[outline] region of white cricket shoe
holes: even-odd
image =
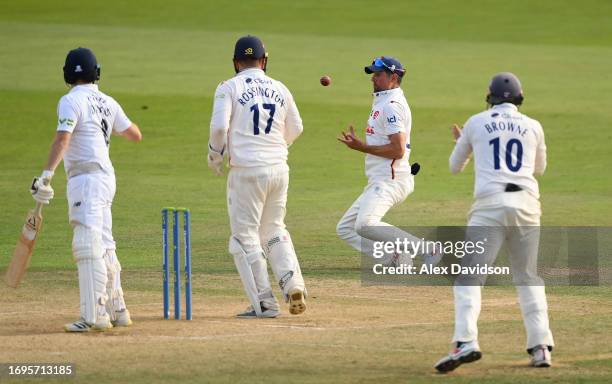
[[[275,308],[267,308],[261,303],[262,314],[258,317],[257,315],[252,305],[251,305],[243,312],[236,315],[236,317],[245,319],[266,318],[275,318],[280,315],[280,311]]]
[[[476,340],[468,342],[458,342],[455,348],[448,355],[437,362],[434,367],[437,370],[441,373],[446,373],[452,371],[462,364],[477,361],[482,357],[478,342]]]
[[[111,321],[112,325],[115,327],[127,327],[132,325],[133,323],[129,312],[127,308],[120,311],[115,311],[115,320]]]
[[[413,261],[411,257],[409,255],[395,252],[395,253],[386,259],[389,261],[383,262],[383,263],[385,267],[400,267],[404,266],[409,267],[413,265]]]
[[[110,321],[110,317],[107,315],[98,319],[95,324],[88,323],[82,318],[72,323],[65,324],[63,329],[67,332],[80,332],[99,331],[105,331],[114,328]]]
[[[432,252],[426,254],[422,254],[423,264],[430,266],[435,266],[439,264],[443,256],[442,244],[436,242],[432,251]]]
[[[539,345],[531,349],[529,353],[531,357],[530,365],[534,367],[551,367],[551,353],[547,345]]]
[[[295,288],[290,290],[288,294],[289,302],[289,312],[294,315],[302,314],[306,309],[305,294],[301,289]]]

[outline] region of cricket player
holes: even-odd
[[[112,132],[133,141],[140,141],[142,136],[138,127],[130,121],[118,103],[111,97],[101,92],[95,83],[100,78],[100,67],[93,52],[86,48],[77,48],[68,53],[63,70],[65,82],[69,85],[70,91],[60,99],[58,106],[58,123],[56,135],[51,148],[46,166],[40,177],[34,178],[31,188],[32,197],[38,202],[48,205],[54,194],[50,182],[58,165],[63,159],[67,180],[67,195],[70,223],[73,229],[72,252],[77,265],[80,291],[80,319],[63,327],[68,332],[86,332],[90,330],[104,331],[115,326],[129,326],[132,322],[124,300],[120,277],[121,267],[115,251],[116,247],[112,232],[111,207],[116,188],[114,170],[109,157],[109,146]]]
[[[356,137],[355,129],[351,125],[348,132],[342,132],[338,140],[351,149],[366,153],[365,160],[365,171],[368,181],[364,191],[346,212],[337,225],[337,235],[357,250],[371,256],[375,241],[391,241],[407,239],[411,242],[420,242],[419,238],[381,221],[388,210],[404,201],[414,188],[414,175],[419,171],[416,163],[413,171],[409,163],[411,118],[411,112],[403,92],[400,86],[405,70],[401,63],[393,57],[383,56],[375,59],[370,66],[364,68],[366,74],[372,74],[373,92],[374,98],[370,115],[367,123],[365,142]],[[395,252],[384,256],[381,260],[383,264],[391,266],[412,265],[413,254],[402,252]],[[425,257],[425,262],[436,264],[441,256],[440,252],[432,249],[418,255]]]
[[[542,175],[546,167],[546,149],[543,130],[539,122],[519,112],[518,107],[523,103],[523,93],[519,80],[514,74],[506,72],[495,75],[490,83],[486,100],[490,108],[469,118],[462,130],[456,125],[452,126],[456,144],[449,161],[451,173],[458,173],[464,169],[473,153],[475,173],[475,200],[469,214],[467,235],[472,240],[486,242],[485,253],[464,256],[462,265],[493,265],[498,252],[505,241],[508,247],[512,267],[513,281],[516,286],[527,335],[527,351],[531,357],[531,365],[535,367],[549,367],[551,363],[551,353],[554,343],[548,320],[547,303],[543,281],[537,275],[537,260],[541,211],[539,200],[539,187],[534,175]],[[456,346],[449,355],[438,362],[434,367],[441,372],[451,371],[463,363],[468,363],[480,359],[482,354],[479,347],[477,324],[481,306],[481,288],[485,280],[483,276],[460,276],[456,279],[454,288],[455,306],[455,331],[452,341]]]
[[[227,200],[231,231],[229,250],[233,257],[247,296],[251,304],[244,313],[237,314],[242,318],[274,318],[280,314],[279,305],[272,292],[267,270],[267,259],[292,314],[301,314],[306,310],[304,282],[292,241],[284,222],[286,207],[289,173],[287,162],[288,148],[303,131],[302,121],[291,93],[284,84],[266,75],[268,55],[261,40],[254,36],[244,36],[236,42],[233,60],[236,76],[220,84],[215,91],[208,150],[208,165],[218,175],[222,175],[224,167],[224,154],[228,156],[230,169],[227,182]]]

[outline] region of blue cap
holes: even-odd
[[[377,72],[386,71],[397,74],[401,77],[405,74],[405,70],[401,63],[396,59],[392,57],[388,56],[380,56],[382,57],[375,58],[370,66],[366,66],[364,69],[366,74],[369,74]]]
[[[248,35],[240,38],[235,44],[234,59],[246,59],[244,58],[260,59],[268,56],[267,55],[263,42],[259,38],[255,36]]]

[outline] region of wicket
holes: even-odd
[[[168,319],[170,315],[169,268],[168,216],[169,211],[173,213],[173,266],[174,310],[174,319],[181,319],[181,302],[180,255],[180,247],[179,229],[180,213],[183,212],[183,233],[184,255],[185,291],[185,314],[186,320],[192,320],[192,300],[191,277],[191,255],[190,232],[190,213],[188,208],[182,208],[166,207],[161,210],[162,216],[162,244],[163,258],[162,262],[163,276],[163,293],[164,319]]]

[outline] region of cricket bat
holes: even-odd
[[[43,219],[42,216],[42,203],[37,203],[34,209],[29,211],[28,215],[22,229],[20,237],[18,241],[5,277],[6,284],[11,287],[16,288],[21,281],[29,265],[38,234],[40,231]]]

